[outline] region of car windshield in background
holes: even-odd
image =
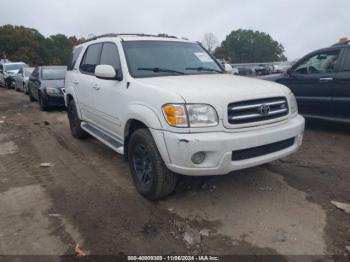
[[[25,64],[8,64],[6,65],[5,66],[6,71],[19,70],[28,66]]]
[[[25,77],[29,77],[34,70],[35,69],[27,69],[25,70],[24,71],[24,75]]]
[[[206,74],[211,74],[224,73],[218,65],[212,58],[200,45],[193,43],[162,41],[126,41],[122,43],[126,57],[130,73],[134,77],[153,77],[158,76],[181,75]]]
[[[42,69],[42,79],[45,80],[57,80],[64,79],[66,71],[66,68],[46,68]]]

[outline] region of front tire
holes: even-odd
[[[176,186],[178,176],[166,168],[151,134],[148,129],[143,128],[135,131],[131,136],[129,143],[128,152],[129,166],[136,188],[140,194],[150,200],[156,200],[164,197],[172,193]]]
[[[81,127],[81,122],[82,122],[79,118],[74,100],[71,100],[68,105],[67,111],[70,127],[72,135],[76,138],[81,139],[88,137],[88,135]]]
[[[41,94],[39,94],[39,98],[38,100],[41,112],[42,111],[48,111],[49,107],[47,101],[43,98]]]
[[[23,91],[25,95],[28,95],[28,88],[24,82],[23,84]]]

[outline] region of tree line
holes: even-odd
[[[213,33],[206,34],[203,39],[203,44],[216,58],[225,60],[231,63],[257,63],[281,61],[286,61],[287,59],[284,54],[285,50],[283,45],[272,38],[268,33],[250,30],[239,29],[231,32],[220,45]]]
[[[62,34],[58,34],[47,37],[43,36],[40,32],[34,29],[21,26],[5,25],[0,27],[0,58],[6,58],[12,61],[19,61],[24,62],[32,66],[47,65],[66,65],[71,54],[73,46],[85,41],[84,37],[79,39],[75,36],[68,37]]]
[[[75,36],[68,37],[63,34],[58,34],[47,37],[43,36],[38,30],[21,26],[5,25],[0,27],[0,58],[6,58],[12,61],[22,61],[32,66],[45,65],[66,65],[71,54],[73,46],[85,41],[85,38],[78,38]],[[285,61],[284,48],[282,44],[276,41],[267,33],[256,31],[239,29],[231,32],[221,44],[219,42],[213,33],[206,34],[203,39],[203,44],[216,58],[225,60],[231,63],[244,63],[280,61]]]

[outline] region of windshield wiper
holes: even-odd
[[[203,71],[215,72],[220,73],[224,73],[220,70],[219,70],[207,67],[189,67],[191,68],[186,68],[186,70],[190,70]]]
[[[180,71],[169,69],[162,68],[158,68],[156,67],[152,68],[140,67],[142,68],[137,68],[137,70],[147,71],[151,71],[156,73],[161,72],[166,72],[179,74],[184,75],[186,75],[186,73]]]

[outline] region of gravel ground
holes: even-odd
[[[71,136],[65,111],[59,109],[48,112],[40,112],[38,106],[21,93],[0,88],[0,255],[43,255],[65,255],[74,254],[77,243],[86,254],[101,255],[116,254],[235,254],[278,255],[281,260],[293,260],[295,255],[312,255],[317,256],[340,255],[347,256],[346,246],[350,246],[350,215],[332,205],[330,201],[350,203],[350,126],[308,120],[303,147],[293,156],[262,166],[217,177],[182,177],[175,193],[166,199],[156,202],[150,202],[142,198],[135,190],[129,175],[127,163],[118,155],[93,138],[80,141]],[[52,163],[50,167],[39,167],[43,163]]]

